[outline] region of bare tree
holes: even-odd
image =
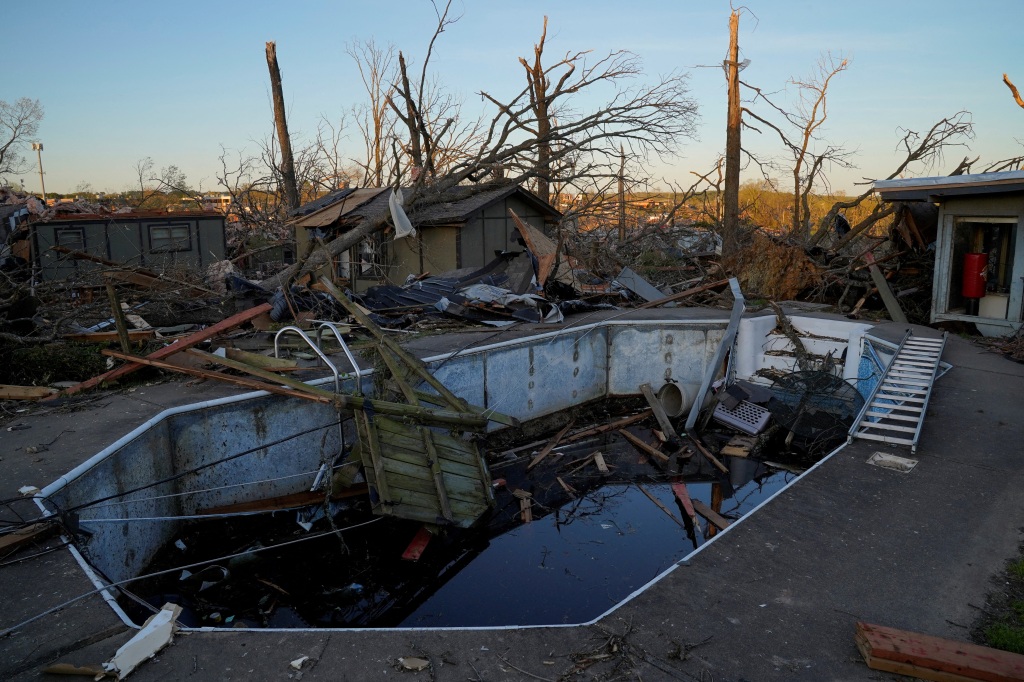
[[[748,116],[776,133],[791,156],[792,194],[793,200],[790,237],[805,240],[810,239],[811,221],[809,198],[817,180],[826,181],[824,169],[831,164],[850,168],[849,152],[841,147],[826,144],[823,149],[815,149],[812,143],[820,141],[819,131],[828,118],[827,99],[828,90],[831,80],[849,67],[849,59],[826,54],[819,59],[814,73],[806,78],[789,80],[797,89],[797,100],[793,111],[789,111],[778,105],[761,89],[746,83],[741,83],[754,93],[752,104],[762,100],[769,108],[772,114],[760,115],[747,106],[742,109]],[[762,131],[748,122],[748,127],[757,132]],[[775,121],[769,119],[767,115],[774,115]]]
[[[1005,72],[1003,75],[1003,81],[1010,90],[1015,101],[1020,107],[1024,108],[1024,100],[1016,87]]]
[[[430,90],[427,78],[430,56],[437,38],[451,22],[447,7],[437,11],[438,23],[422,66],[417,90],[404,82],[396,84],[392,110],[409,131],[410,138],[402,150],[414,165],[420,160],[429,184],[423,178],[406,197],[406,208],[414,222],[418,211],[435,204],[460,198],[494,185],[482,183],[493,179],[496,168],[504,171],[503,183],[516,184],[538,179],[542,175],[537,162],[540,147],[549,149],[550,168],[560,163],[560,184],[586,186],[617,179],[621,145],[630,161],[641,162],[656,156],[673,156],[683,140],[693,137],[698,105],[690,98],[685,74],[670,74],[650,83],[643,83],[640,60],[629,52],[614,52],[590,61],[587,52],[570,52],[556,64],[543,70],[550,85],[546,97],[552,125],[542,137],[537,135],[538,120],[531,99],[531,85],[504,99],[484,91],[480,95],[495,107],[490,119],[477,130],[472,123],[462,125],[467,133],[452,137],[461,123],[453,116],[427,117]],[[311,256],[302,267],[307,272],[353,246],[385,224],[386,214],[367,218]],[[597,107],[585,103],[579,95],[606,89],[611,94]],[[264,283],[274,287],[296,275],[300,267],[292,266]],[[437,164],[446,138],[456,142],[446,154],[449,161],[442,173]],[[420,147],[417,153],[413,145],[417,139]],[[400,54],[399,69],[405,59]]]
[[[24,97],[10,103],[0,99],[0,177],[9,174],[16,175],[26,172],[30,164],[21,153],[21,148],[37,134],[39,125],[44,116],[44,110],[39,101]]]
[[[391,115],[389,102],[394,92],[394,70],[395,48],[390,45],[383,49],[371,39],[366,41],[357,41],[346,46],[346,51],[356,64],[368,98],[367,103],[353,107],[356,124],[362,134],[365,149],[364,160],[359,163],[363,170],[363,184],[378,187],[384,186],[386,177],[388,141],[393,137],[394,119]]]
[[[266,55],[271,82],[275,124],[282,157],[280,171],[285,200],[289,208],[293,209],[299,207],[300,201],[298,192],[290,137],[288,131],[281,76],[276,54],[276,44],[272,41],[266,43]]]
[[[946,150],[965,146],[974,135],[971,114],[966,111],[959,111],[951,116],[941,119],[923,134],[906,128],[896,148],[903,152],[903,157],[896,167],[885,179],[892,179],[902,175],[912,164],[921,164],[926,168],[934,168],[942,161]],[[851,200],[836,202],[821,221],[817,232],[808,242],[808,247],[817,245],[828,234],[835,218],[840,211],[858,206],[873,193],[873,180],[865,180],[869,187],[860,195]],[[891,213],[891,207],[880,203],[866,218],[856,225],[834,245],[834,249],[841,248],[855,239],[873,225]]]

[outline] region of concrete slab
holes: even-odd
[[[962,640],[989,588],[988,580],[1018,548],[1024,523],[1024,433],[1020,396],[1024,395],[1024,368],[954,336],[944,357],[956,367],[937,383],[912,473],[903,474],[865,464],[878,445],[858,442],[835,455],[759,511],[734,526],[652,588],[595,626],[515,630],[350,632],[197,633],[178,638],[175,644],[132,674],[134,680],[299,678],[288,662],[304,655],[312,657],[301,670],[303,679],[388,679],[398,656],[423,656],[432,660],[431,680],[553,679],[579,669],[593,655],[612,654],[586,672],[609,671],[617,662],[647,679],[780,680],[872,680],[896,678],[867,669],[853,644],[854,623],[860,619]],[[108,396],[69,415],[36,414],[16,415],[32,429],[0,433],[0,470],[6,495],[26,483],[44,484],[166,406],[203,399],[177,382]],[[0,641],[0,678],[33,679],[43,664],[58,660],[81,662],[105,660],[131,633],[117,631],[112,612],[92,598]],[[1,568],[0,626],[6,627],[90,588],[64,550]],[[70,429],[36,462],[18,454],[36,441],[45,442]]]

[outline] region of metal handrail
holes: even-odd
[[[285,332],[293,332],[299,335],[324,362],[331,370],[334,376],[335,384],[335,393],[340,393],[340,375],[336,366],[309,337],[305,332],[296,326],[289,325],[282,328],[275,334],[274,343],[274,350],[275,358],[279,357],[279,339]]]
[[[342,335],[334,322],[326,321],[319,321],[316,336],[316,340],[317,346],[322,348],[322,337],[324,329],[330,329],[333,333],[338,343],[352,366],[356,379],[357,395],[363,395],[362,384],[362,378],[363,370],[360,369],[354,356],[344,340]]]

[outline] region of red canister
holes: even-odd
[[[962,289],[962,295],[966,298],[979,299],[985,297],[986,281],[986,273],[988,257],[987,253],[968,253],[964,255]]]

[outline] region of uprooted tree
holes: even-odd
[[[543,36],[536,49],[533,63],[527,63],[527,85],[515,95],[503,98],[487,91],[479,94],[493,108],[489,119],[479,124],[463,124],[453,115],[448,118],[429,117],[425,114],[427,71],[434,42],[450,23],[446,7],[438,12],[439,23],[421,68],[418,89],[396,82],[393,111],[403,124],[394,128],[407,134],[400,147],[411,165],[423,169],[404,204],[412,219],[422,209],[491,187],[500,173],[502,183],[515,184],[541,181],[586,187],[605,181],[616,182],[619,173],[620,146],[634,159],[673,155],[682,141],[693,136],[698,105],[689,97],[685,74],[670,74],[650,83],[642,82],[643,70],[637,56],[619,50],[594,59],[588,51],[570,52],[551,66],[542,66]],[[265,286],[279,286],[301,272],[310,272],[387,224],[386,212],[367,218],[311,255],[304,263],[292,266],[261,283]],[[457,152],[445,154],[443,173],[437,161],[437,151],[449,148],[444,142],[458,129],[474,131],[461,136]],[[579,95],[586,93],[592,96],[604,92],[603,104],[587,108]],[[539,91],[537,76],[544,76]]]

